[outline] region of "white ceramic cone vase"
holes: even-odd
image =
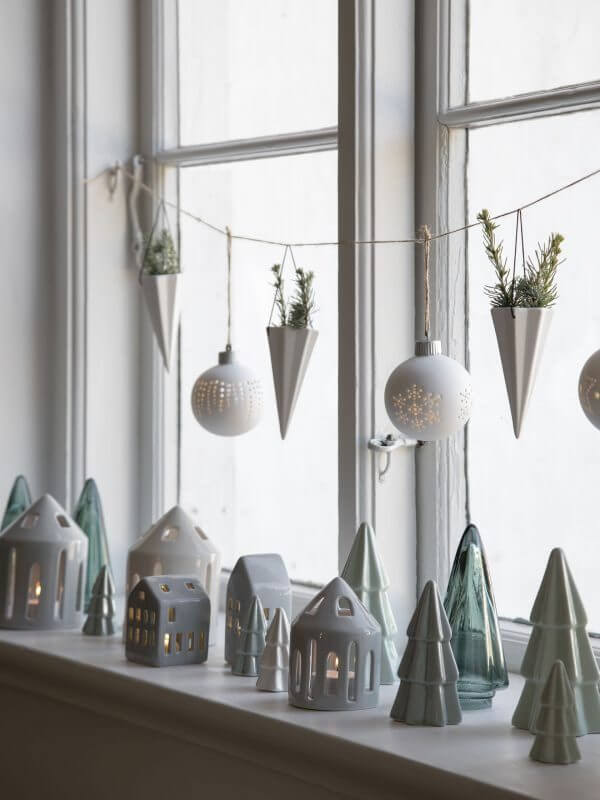
[[[280,427],[281,438],[285,439],[300,392],[306,372],[319,332],[311,328],[294,328],[286,326],[269,326],[267,331]]]
[[[143,292],[152,325],[163,360],[166,369],[169,370],[175,343],[180,313],[180,285],[181,273],[158,275],[143,274],[141,280]]]
[[[551,308],[516,308],[493,308],[491,312],[496,334],[510,406],[515,436],[519,437],[541,359],[547,334],[553,313]]]

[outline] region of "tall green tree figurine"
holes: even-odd
[[[238,648],[232,667],[232,673],[236,675],[257,677],[259,673],[260,658],[265,647],[266,627],[266,622],[263,607],[259,597],[254,595],[241,631]]]
[[[97,486],[94,480],[90,478],[86,481],[74,511],[73,518],[88,538],[88,558],[86,582],[84,596],[84,610],[88,612],[90,599],[92,592],[93,582],[103,566],[110,566],[110,560],[107,537],[101,500]]]
[[[376,547],[375,534],[371,525],[364,522],[360,526],[341,576],[353,589],[363,604],[380,625],[382,634],[381,684],[394,684],[399,659],[394,639],[397,629],[388,594],[389,580]]]
[[[0,528],[0,530],[4,530],[28,508],[32,503],[31,493],[26,479],[23,475],[19,475],[15,480],[12,487]]]

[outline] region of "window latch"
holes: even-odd
[[[424,443],[419,440],[397,437],[393,434],[389,434],[386,436],[378,436],[368,441],[368,448],[376,454],[378,481],[383,484],[391,466],[391,456],[393,451],[402,447],[419,447]]]

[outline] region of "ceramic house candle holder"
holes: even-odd
[[[276,609],[281,607],[288,617],[291,617],[291,586],[286,567],[280,554],[253,554],[240,557],[236,563],[228,581],[226,603],[225,662],[232,664],[239,647],[242,626],[248,614],[254,597],[258,597],[262,604],[267,625],[272,619]]]
[[[356,710],[376,707],[379,693],[381,658],[381,630],[379,625],[360,602],[350,586],[341,578],[335,578],[314,598],[292,624],[290,647],[289,699],[291,705],[314,710]]]
[[[156,667],[172,666],[203,663],[207,658],[210,620],[210,599],[195,576],[162,575],[142,578],[129,594],[127,608],[126,656],[129,660]]]
[[[0,627],[20,629],[42,629],[81,628],[83,621],[83,602],[88,546],[87,537],[54,499],[48,493],[34,503],[0,534],[0,574],[4,579],[0,584]]]
[[[192,575],[202,586],[210,598],[212,618],[211,625],[215,632],[218,609],[219,578],[221,566],[221,555],[213,543],[180,506],[174,506],[164,515],[129,549],[127,565],[127,592],[131,591],[141,578],[154,575]]]

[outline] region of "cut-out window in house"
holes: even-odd
[[[148,610],[144,608],[143,613],[143,622],[146,626],[147,625],[149,616],[148,614]]]
[[[27,619],[36,619],[38,616],[42,594],[41,571],[40,564],[36,562],[30,566],[27,598],[26,615]]]
[[[151,625],[155,625],[156,621],[156,612],[154,611],[150,611],[150,623]]]
[[[131,621],[135,620],[134,619],[134,610],[133,606],[130,606],[128,610],[128,619]]]
[[[194,632],[189,632],[188,635],[187,648],[188,652],[193,650],[194,648]]]
[[[182,641],[183,635],[181,632],[177,632],[175,638],[175,651],[176,653],[180,653],[182,649]]]
[[[77,587],[76,594],[76,611],[81,611],[83,604],[84,580],[84,564],[82,561],[79,566]]]
[[[130,624],[130,626],[128,626],[128,640],[131,641],[132,641],[133,637],[133,628]]]
[[[302,658],[300,650],[296,649],[294,652],[293,669],[293,688],[295,693],[299,693],[300,691],[302,679]]]
[[[21,529],[30,529],[34,528],[37,524],[41,515],[35,511],[30,513],[26,514],[21,523]]]
[[[238,600],[236,602],[236,611],[239,613],[241,610],[241,602],[242,601]]]
[[[195,584],[191,582],[186,582],[185,584],[185,588],[190,591],[193,591],[195,588]]]
[[[55,604],[55,618],[63,619],[64,603],[65,577],[66,575],[66,559],[67,555],[66,550],[62,550],[59,557],[57,568],[57,578]]]
[[[154,576],[163,574],[162,562],[160,561],[156,561],[153,566],[153,574]]]
[[[347,697],[349,701],[355,701],[357,696],[357,643],[353,641],[350,644],[348,652],[348,680]]]
[[[179,527],[170,527],[165,530],[161,535],[161,541],[165,542],[176,541],[178,537],[179,533]]]
[[[196,530],[201,539],[206,540],[208,540],[208,536],[205,533],[200,527],[196,526],[195,530]]]
[[[314,699],[314,694],[317,672],[317,643],[315,639],[311,639],[309,648],[308,679],[308,699]]]
[[[228,607],[230,610],[234,610],[233,609],[234,602],[232,597],[229,597],[228,600]]]
[[[153,646],[155,645],[156,641],[156,634],[155,630],[151,629],[150,634],[150,645]]]
[[[365,663],[365,683],[366,691],[373,691],[375,687],[374,664],[374,654],[372,650],[367,653],[367,657]]]
[[[231,614],[228,614],[227,617],[227,628],[230,629],[232,628],[233,624],[233,619]]]
[[[142,634],[142,646],[147,646],[148,642],[148,633],[147,629],[143,629]]]
[[[68,520],[64,515],[60,514],[59,513],[56,518],[60,526],[64,528],[69,528],[70,524]]]
[[[320,597],[315,599],[310,607],[305,610],[307,614],[315,615],[323,603],[324,601],[324,597]]]
[[[162,583],[164,584],[160,584],[160,587],[161,591],[166,593],[170,591],[168,584]]]
[[[141,590],[137,592],[136,595],[137,600],[141,601],[145,601],[145,592],[142,590]]]
[[[350,600],[346,597],[340,597],[337,601],[337,616],[353,616],[353,612],[352,607]]]
[[[169,607],[168,612],[168,620],[170,623],[176,621],[176,608],[174,607]]]
[[[137,607],[135,611],[135,618],[137,622],[141,622],[141,615],[142,611],[141,608]]]
[[[12,618],[14,607],[14,601],[16,577],[17,553],[16,548],[12,547],[10,550],[7,565],[7,587],[5,601],[5,611],[4,609],[5,618],[9,619]]]
[[[164,636],[163,642],[164,650],[164,654],[168,656],[171,652],[171,636],[169,633],[165,633]]]
[[[140,628],[136,626],[135,631],[134,640],[135,644],[139,644],[140,640]]]
[[[208,590],[209,590],[212,582],[212,563],[208,563],[207,568],[206,566],[205,580],[204,584],[207,589]]]
[[[205,643],[205,636],[204,631],[200,631],[198,635],[198,649],[202,651],[204,649]]]
[[[338,691],[339,679],[339,656],[334,652],[329,652],[327,657],[326,664],[325,687],[325,694],[330,695],[336,695]]]

